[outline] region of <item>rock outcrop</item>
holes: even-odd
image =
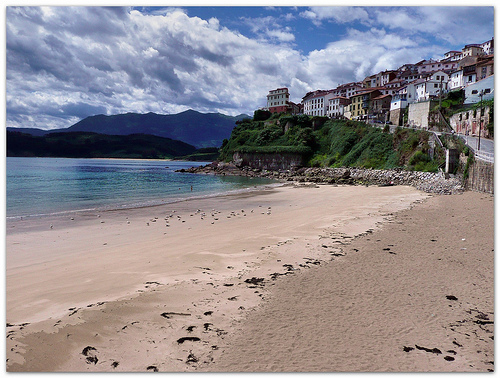
[[[430,172],[410,171],[399,169],[383,170],[352,168],[294,168],[286,170],[264,170],[247,166],[239,168],[232,163],[214,162],[205,166],[179,170],[183,172],[209,174],[234,175],[252,177],[260,177],[279,180],[284,182],[289,181],[301,183],[345,184],[352,185],[376,185],[380,186],[399,185],[408,185],[428,193],[445,194],[455,194],[463,191],[462,179],[458,177],[451,177],[441,172],[435,173]]]

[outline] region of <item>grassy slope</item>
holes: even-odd
[[[220,159],[229,161],[235,151],[250,152],[294,152],[306,155],[309,166],[340,167],[355,167],[381,169],[387,169],[399,167],[412,170],[437,171],[438,167],[444,160],[443,151],[437,150],[437,159],[432,161],[429,157],[429,136],[428,132],[403,129],[397,129],[395,133],[391,134],[378,128],[371,127],[363,123],[343,120],[339,121],[322,118],[312,118],[305,116],[275,116],[263,121],[248,120],[244,122],[240,122],[234,130],[229,140],[222,144]]]

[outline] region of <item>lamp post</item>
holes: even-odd
[[[482,124],[482,101],[484,93],[484,90],[482,90],[479,92],[480,100],[480,120],[478,138],[478,152],[480,149],[480,143]]]

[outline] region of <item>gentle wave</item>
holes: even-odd
[[[76,214],[79,213],[148,207],[195,199],[213,197],[226,194],[241,193],[261,188],[265,185],[274,185],[272,180],[237,177],[202,175],[174,172],[178,169],[207,163],[168,161],[167,168],[164,161],[116,160],[86,159],[22,158],[7,158],[7,220],[23,219]]]

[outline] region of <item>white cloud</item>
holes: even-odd
[[[257,38],[252,39],[226,27],[216,18],[204,19],[189,16],[179,8],[162,8],[148,13],[137,9],[92,7],[7,7],[7,52],[6,93],[8,126],[54,128],[67,127],[86,116],[100,113],[111,114],[138,112],[176,113],[190,108],[203,112],[219,112],[235,115],[241,113],[252,114],[254,110],[265,105],[267,91],[287,85],[294,101],[300,101],[307,91],[332,88],[341,83],[357,80],[386,69],[392,69],[446,52],[446,47],[426,40],[428,35],[414,30],[439,34],[442,40],[458,40],[467,39],[465,43],[483,42],[492,36],[484,37],[479,26],[466,35],[456,18],[464,18],[464,9],[442,9],[443,20],[427,8],[388,8],[314,7],[300,14],[323,25],[324,32],[326,22],[345,23],[349,21],[363,22],[363,30],[357,30],[351,25],[343,24],[342,39],[334,40],[322,48],[303,55],[295,48],[297,30],[291,12],[273,17],[262,17],[242,20],[252,26]],[[484,16],[482,11],[467,15],[473,25],[479,25]],[[310,23],[298,17],[297,22]]]
[[[291,14],[286,14],[279,17],[275,17],[271,16],[254,18],[240,18],[251,30],[257,36],[264,42],[266,41],[282,43],[292,42],[295,40],[295,36],[292,32],[292,28],[281,25],[282,20],[289,22],[293,19]]]
[[[348,35],[342,40],[330,43],[325,49],[312,51],[307,58],[307,72],[309,72],[311,89],[327,89],[332,88],[340,84],[352,81],[359,81],[372,74],[388,69],[395,69],[406,63],[413,63],[427,56],[431,51],[427,48],[422,48],[415,44],[411,39],[388,33],[383,30],[373,28],[365,32],[352,29],[348,30]]]
[[[388,29],[399,29],[403,31],[408,35],[416,35],[424,33],[432,35],[434,39],[445,41],[452,44],[459,44],[480,43],[494,37],[488,34],[488,30],[493,30],[493,7],[437,7],[426,7],[379,8],[374,11],[376,21]]]
[[[61,27],[74,11],[70,8],[51,8],[51,22],[34,25],[16,9],[8,9],[7,43],[8,54],[7,79],[8,125],[13,126],[53,128],[70,126],[75,117],[60,110],[67,104],[57,100],[63,98],[77,105],[85,94],[87,104],[102,104],[87,107],[87,111],[97,111],[112,114],[127,112],[157,112],[180,111],[189,108],[207,112],[218,111],[231,114],[248,113],[263,105],[269,89],[290,81],[301,62],[301,54],[286,46],[272,45],[254,40],[221,26],[215,17],[207,21],[190,16],[178,9],[147,14],[134,10],[128,13],[108,14],[108,23],[120,25],[120,33],[103,36],[108,30],[80,32],[95,24],[85,12],[80,14],[81,24],[73,24],[70,29]],[[293,41],[294,35],[284,30],[267,30],[267,34],[275,40],[288,42]],[[22,29],[40,27],[43,32],[22,36]],[[34,87],[45,94],[43,96],[32,96]],[[38,115],[48,112],[62,117],[43,117]],[[39,16],[46,16],[48,12],[39,10]],[[17,100],[21,98],[30,98],[29,103]]]
[[[326,20],[330,20],[341,24],[345,23],[349,23],[355,21],[366,22],[369,18],[368,12],[364,8],[360,7],[348,7],[338,6],[334,7],[324,6],[315,6],[301,13],[301,17],[307,18],[311,20],[316,24],[321,24],[321,21]]]

